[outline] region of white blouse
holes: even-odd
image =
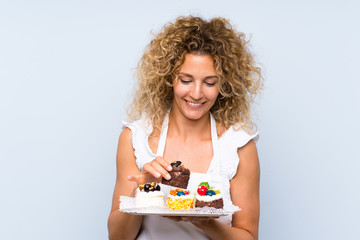
[[[216,131],[216,125],[213,117],[211,114],[211,132],[214,155],[207,173],[197,173],[191,172],[188,187],[191,192],[195,192],[199,183],[204,181],[208,181],[210,186],[214,186],[222,192],[224,200],[224,204],[231,204],[230,187],[230,180],[235,176],[239,162],[237,153],[237,149],[245,145],[252,139],[256,141],[259,137],[258,132],[251,134],[242,129],[236,131],[231,127],[218,139]],[[141,228],[137,239],[144,240],[154,239],[158,240],[165,239],[179,240],[188,239],[209,239],[202,231],[190,223],[186,222],[177,222],[158,216],[144,216]],[[163,121],[157,152],[155,155],[151,150],[148,143],[148,138],[153,130],[152,126],[150,121],[143,118],[131,123],[123,122],[123,128],[128,127],[132,132],[132,144],[135,151],[136,163],[140,171],[144,164],[151,161],[157,156],[163,156],[166,141],[168,122],[168,114]],[[231,225],[232,216],[228,215],[219,218],[218,220],[225,224]]]

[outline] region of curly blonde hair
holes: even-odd
[[[160,129],[165,115],[172,106],[173,96],[173,86],[177,80],[177,75],[181,66],[184,62],[185,54],[194,53],[213,56],[215,69],[220,79],[220,92],[215,103],[210,110],[216,120],[226,128],[237,125],[250,129],[255,126],[251,119],[250,106],[262,86],[262,79],[260,68],[255,66],[254,59],[247,46],[248,42],[245,39],[245,34],[234,30],[229,22],[223,18],[216,18],[206,21],[199,17],[178,17],[175,22],[166,24],[160,33],[156,35],[147,47],[137,66],[137,75],[138,83],[134,98],[128,109],[128,113],[131,120],[137,120],[144,114],[151,122],[155,129]]]

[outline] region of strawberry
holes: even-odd
[[[197,190],[198,194],[202,196],[205,196],[208,189],[206,186],[199,186]]]

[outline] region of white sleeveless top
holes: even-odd
[[[188,188],[192,193],[196,192],[198,184],[204,181],[209,182],[210,186],[213,186],[220,190],[224,199],[224,204],[231,204],[230,187],[230,180],[235,176],[239,160],[237,153],[237,149],[243,146],[252,139],[258,140],[258,132],[250,134],[243,130],[235,131],[231,126],[218,140],[216,128],[215,120],[211,114],[211,134],[213,149],[213,157],[209,167],[206,173],[199,173],[191,172],[189,181]],[[174,240],[193,239],[209,239],[203,232],[192,224],[187,222],[177,222],[158,216],[153,216],[144,216],[141,228],[137,239],[144,240],[148,240],[153,239],[157,240],[168,239]],[[134,147],[137,167],[141,170],[144,164],[151,161],[157,156],[163,156],[165,147],[168,127],[168,113],[163,122],[157,152],[155,155],[151,150],[148,143],[148,138],[152,132],[152,127],[151,122],[142,118],[132,123],[123,122],[123,128],[128,127],[132,132],[132,145]],[[231,225],[232,216],[228,215],[219,218],[218,220],[227,225]],[[167,190],[163,188],[164,193],[167,194]]]

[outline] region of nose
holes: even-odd
[[[189,96],[195,100],[200,100],[203,96],[203,92],[202,85],[201,83],[196,81],[195,84],[193,84],[190,94],[191,95]]]

